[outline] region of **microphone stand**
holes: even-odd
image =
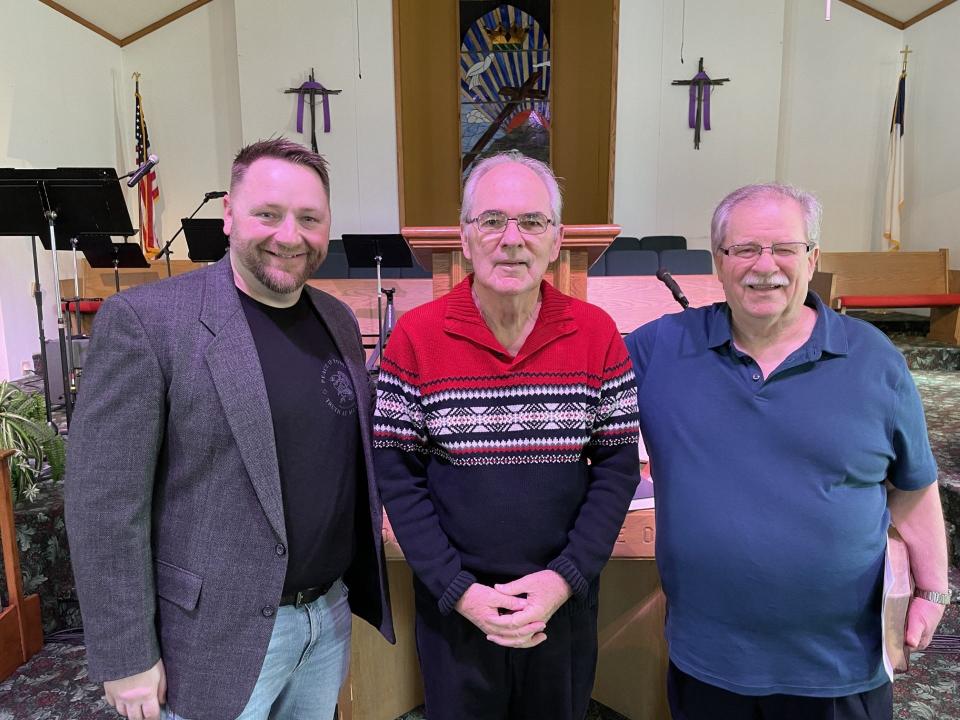
[[[174,235],[168,240],[154,258],[157,259],[165,255],[168,278],[171,277],[171,257],[172,252],[170,249],[172,243],[184,230],[182,222],[180,227]],[[189,215],[188,219],[192,219],[209,200],[214,199],[205,195],[204,198],[194,211]]]

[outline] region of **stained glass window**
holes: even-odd
[[[509,149],[516,149],[532,157],[549,162],[550,146],[550,87],[549,0],[518,1],[515,6],[482,0],[460,0],[461,38],[460,69],[460,108],[461,168],[464,179],[477,159]]]

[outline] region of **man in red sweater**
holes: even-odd
[[[382,360],[374,432],[377,473],[383,501],[415,578],[417,644],[424,681],[427,713],[431,720],[550,718],[558,720],[581,720],[585,715],[594,679],[597,651],[597,599],[600,572],[609,557],[639,478],[635,381],[628,354],[612,319],[597,307],[562,294],[542,279],[550,262],[557,258],[562,238],[560,191],[548,166],[514,151],[489,158],[476,165],[466,182],[461,217],[462,248],[475,271],[447,295],[408,312],[399,321]]]

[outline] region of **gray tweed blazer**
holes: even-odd
[[[287,567],[285,526],[271,414],[256,348],[238,297],[228,256],[212,266],[109,297],[98,312],[69,436],[66,484],[66,516],[71,555],[83,618],[91,680],[116,679],[144,671],[163,658],[168,685],[167,705],[179,715],[200,720],[226,720],[239,714],[253,689],[267,648]],[[371,458],[371,394],[356,320],[344,304],[331,296],[308,287],[309,295],[348,366],[357,397],[366,471],[357,490],[359,539],[354,562],[346,577],[352,610],[394,641],[381,539],[382,513]],[[360,511],[365,497],[370,511]]]

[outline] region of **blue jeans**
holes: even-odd
[[[274,627],[261,670],[252,694],[237,720],[296,720],[303,719],[332,720],[340,688],[348,671],[352,619],[345,585],[338,579],[325,596],[301,607],[287,606],[279,607]],[[164,720],[187,720],[167,709],[163,713]]]

